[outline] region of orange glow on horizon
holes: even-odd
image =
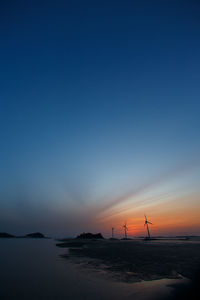
[[[144,226],[144,213],[146,214],[149,221],[153,223],[153,225],[150,225],[150,231],[152,235],[196,235],[200,234],[200,206],[199,195],[191,197],[189,201],[187,197],[179,199],[171,200],[165,203],[161,203],[148,208],[145,212],[141,209],[134,213],[134,207],[130,207],[130,210],[123,215],[121,214],[111,215],[111,217],[107,216],[106,218],[102,218],[100,224],[104,232],[108,234],[110,233],[112,227],[114,227],[116,236],[123,236],[124,232],[122,227],[125,221],[127,222],[128,232],[129,237],[142,236],[146,235],[146,229]]]

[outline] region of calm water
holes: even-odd
[[[55,247],[55,241],[51,240],[29,239],[0,239],[0,300],[24,299],[28,300],[63,299],[96,299],[116,299],[150,299],[150,291],[153,295],[167,293],[168,291],[163,281],[149,282],[140,284],[129,284],[116,282],[103,278],[103,276],[96,276],[92,272],[80,271],[80,267],[72,265],[66,260],[62,259],[59,255],[67,250]]]

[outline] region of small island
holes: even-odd
[[[31,233],[27,234],[24,236],[17,236],[4,232],[0,232],[0,238],[46,238],[45,235],[39,232]]]
[[[0,238],[14,238],[17,237],[13,235],[5,232],[0,232]]]
[[[101,233],[94,234],[92,233],[86,233],[84,232],[82,233],[75,238],[78,239],[104,239],[104,238]]]
[[[74,238],[68,239],[61,239],[60,238],[59,243],[56,244],[56,246],[61,247],[73,247],[71,248],[83,247],[84,245],[88,245],[91,243],[103,241],[105,240],[102,234],[100,233],[98,233],[94,234],[89,232],[87,233],[84,232]]]
[[[45,238],[45,237],[42,233],[38,232],[34,233],[31,233],[26,235],[25,237],[30,238]]]

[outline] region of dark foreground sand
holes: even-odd
[[[85,269],[93,269],[117,281],[133,283],[144,281],[148,282],[163,279],[161,280],[175,279],[174,282],[180,279],[180,289],[174,294],[176,299],[182,298],[188,294],[189,294],[191,299],[200,299],[199,288],[195,291],[195,296],[193,297],[189,287],[183,284],[189,279],[192,283],[200,268],[200,241],[164,241],[156,240],[152,241],[134,240],[117,240],[113,241],[107,240],[69,240],[62,243],[58,243],[57,246],[69,248],[68,249],[67,253],[62,256],[79,265]],[[177,283],[174,287],[179,287]],[[181,295],[180,290],[183,291]],[[171,282],[173,286],[173,280]]]
[[[148,280],[166,278],[175,278],[186,277],[191,279],[196,272],[200,269],[200,243],[194,243],[182,241],[171,241],[167,242],[159,241],[136,241],[132,240],[124,241],[120,240],[112,241],[106,240],[100,241],[71,240],[56,245],[69,248],[68,254],[65,255],[65,257],[77,262],[85,261],[88,266],[96,267],[107,270],[112,273],[114,277],[120,279],[121,281],[132,282],[144,280]],[[81,258],[88,258],[84,260]]]

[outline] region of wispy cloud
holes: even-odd
[[[126,205],[129,201],[134,199],[134,205],[144,205],[147,201],[148,203],[149,199],[143,200],[142,201],[137,198],[138,197],[149,190],[153,188],[157,188],[158,186],[167,182],[175,179],[187,174],[191,172],[194,168],[199,166],[199,162],[195,161],[193,161],[180,165],[176,166],[176,167],[153,178],[137,187],[125,192],[117,197],[113,199],[108,199],[108,201],[107,202],[103,201],[103,204],[98,206],[97,212],[98,216],[102,216],[109,213],[110,212],[119,205],[123,205],[122,204]]]

